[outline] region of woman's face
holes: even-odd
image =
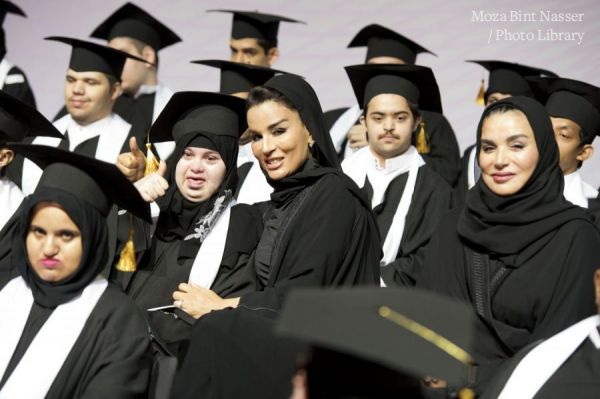
[[[41,202],[35,206],[26,239],[26,247],[29,262],[38,276],[43,280],[49,282],[58,282],[66,279],[75,273],[80,264],[83,250],[81,232],[65,211],[57,203]]]
[[[262,169],[266,171],[271,179],[279,180],[296,173],[310,156],[309,143],[312,139],[297,111],[288,108],[274,101],[266,101],[249,109],[247,113],[248,129],[252,139],[252,150],[254,155],[259,161]]]
[[[186,200],[193,202],[201,202],[210,198],[213,194],[217,192],[223,181],[226,173],[226,166],[220,155],[217,151],[195,147],[187,147],[184,151],[182,156],[178,162],[175,171],[175,180],[179,191]]]
[[[503,113],[495,113],[485,118],[482,127],[481,145],[479,157],[479,163],[481,168],[483,181],[490,190],[499,196],[508,196],[516,193],[523,188],[532,174],[537,164],[539,155],[533,131],[526,117],[521,111],[510,111]]]

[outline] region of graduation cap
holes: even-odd
[[[375,57],[393,57],[402,59],[407,64],[415,64],[416,56],[420,53],[428,53],[436,55],[419,44],[396,32],[383,26],[376,24],[370,24],[359,31],[349,44],[347,48],[362,47],[367,46],[366,61]]]
[[[108,41],[116,37],[129,37],[140,41],[148,45],[157,51],[181,41],[180,37],[170,29],[151,15],[139,7],[132,3],[128,2],[113,13],[94,30],[90,36],[95,38],[104,39]]]
[[[466,305],[429,292],[404,289],[383,289],[370,287],[361,288],[325,290],[311,289],[298,290],[290,293],[283,308],[276,330],[280,334],[306,342],[315,347],[324,348],[352,356],[415,378],[428,376],[445,380],[450,384],[459,386],[471,381],[473,360],[470,354],[474,338],[474,312]]]
[[[434,75],[431,69],[425,66],[394,64],[360,64],[345,67],[358,101],[364,108],[373,97],[380,94],[397,94],[406,98],[408,102],[417,105],[419,109],[442,113],[442,107],[439,89]]]
[[[125,63],[127,58],[138,60],[136,61],[147,62],[143,59],[129,54],[128,53],[105,46],[90,42],[73,38],[54,36],[44,38],[48,40],[60,42],[73,46],[69,63],[69,67],[75,71],[80,72],[101,72],[113,76],[119,80]]]
[[[121,208],[125,209],[146,221],[151,222],[149,206],[143,199],[135,187],[126,178],[114,164],[108,163],[76,153],[42,145],[22,144],[10,143],[9,148],[29,159],[39,166],[43,171],[41,178],[36,189],[43,187],[48,187],[69,192],[88,203],[98,210],[102,215],[107,216],[113,204],[117,204]]]
[[[198,60],[190,62],[193,63],[221,69],[220,80],[220,93],[229,95],[242,92],[248,92],[254,87],[262,85],[268,80],[277,74],[285,72],[265,67],[228,61],[218,60]]]
[[[600,88],[584,82],[566,78],[550,77],[529,77],[527,79],[531,86],[538,100],[544,104],[549,115],[572,120],[580,126],[591,142],[596,135],[600,135]]]
[[[0,90],[0,143],[5,143],[9,141],[17,142],[22,140],[26,137],[41,136],[62,137],[62,134],[55,128],[53,124],[44,117],[40,112],[8,94]]]
[[[229,10],[218,9],[220,10],[208,10],[208,12],[224,12],[233,14],[233,20],[231,37],[235,39],[252,38],[265,40],[276,41],[278,36],[279,22],[304,23],[304,22],[281,16],[256,12]]]
[[[7,14],[13,14],[18,15],[23,17],[27,17],[23,10],[20,7],[13,3],[9,1],[4,0],[0,0],[0,25],[2,25]]]
[[[484,91],[484,83],[483,78],[476,102],[481,105],[485,105],[485,101],[490,94],[495,92],[507,94],[514,96],[520,96],[535,97],[525,77],[530,76],[557,76],[554,72],[539,68],[520,64],[501,61],[479,60],[468,60],[468,62],[479,64],[490,72],[488,82],[487,90]]]
[[[178,142],[186,135],[199,132],[213,135],[228,136],[238,139],[247,127],[245,113],[246,101],[236,97],[219,93],[186,91],[188,92],[178,92],[173,95],[149,130],[149,135],[153,142],[162,142],[174,140]]]

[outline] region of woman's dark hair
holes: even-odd
[[[269,87],[257,86],[250,91],[249,96],[247,102],[246,110],[263,103],[269,101],[273,101],[291,110],[298,112],[298,111],[294,104],[278,90]]]
[[[502,114],[506,113],[510,111],[517,111],[522,112],[521,110],[512,104],[504,104],[500,106],[491,107],[493,106],[488,106],[484,111],[482,116],[482,120],[492,115],[497,114]]]

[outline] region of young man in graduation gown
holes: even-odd
[[[512,398],[531,399],[554,399],[571,397],[581,399],[600,398],[600,315],[593,315],[579,322],[543,341],[525,348],[506,364],[483,394],[482,399],[507,399]],[[596,305],[600,314],[600,268],[594,275]]]
[[[598,195],[598,191],[582,179],[579,169],[583,163],[593,155],[594,149],[592,145],[595,138],[600,132],[600,88],[583,82],[565,78],[528,78],[539,101],[544,103],[552,122],[560,154],[560,165],[565,177],[564,192],[565,198],[572,203],[587,209],[589,200],[595,200]]]
[[[466,61],[468,62],[475,63],[480,65],[489,71],[488,84],[487,89],[485,89],[483,79],[476,102],[481,105],[487,106],[505,98],[513,96],[524,96],[534,98],[535,96],[531,86],[525,77],[532,76],[557,76],[556,74],[548,70],[510,62],[490,60],[482,60],[478,61]],[[473,187],[481,175],[481,171],[475,159],[476,155],[476,145],[471,145],[464,152],[461,161],[461,171],[455,186],[453,200],[455,204],[460,204],[464,203],[466,192]]]
[[[360,105],[364,112],[360,119],[367,132],[368,144],[343,161],[342,168],[366,194],[371,203],[382,239],[384,255],[381,264],[382,286],[413,286],[422,263],[427,244],[439,220],[450,209],[452,189],[423,159],[411,142],[412,134],[420,122],[422,109],[438,110],[440,106],[439,92],[432,72],[429,68],[411,65],[361,65],[345,67]]]
[[[0,5],[0,89],[25,103],[30,106],[35,108],[36,106],[34,95],[24,72],[18,67],[10,62],[6,57],[6,46],[5,33],[2,25],[7,14],[12,14],[27,17],[21,8],[11,2],[6,0],[1,0]]]
[[[447,119],[443,116],[441,108],[436,112],[424,110],[420,127],[412,139],[423,159],[431,167],[453,187],[459,172],[460,162],[459,147],[453,130]],[[366,64],[405,64],[414,65],[418,54],[425,53],[435,54],[409,39],[396,32],[377,24],[373,24],[365,27],[353,38],[348,47],[367,47]],[[362,112],[358,103],[340,115],[330,128],[333,142],[337,151],[346,157],[353,151],[367,145],[364,127],[357,123],[358,119]]]
[[[303,22],[283,16],[247,11],[225,10],[209,10],[209,12],[220,12],[231,13],[233,16],[231,36],[229,43],[231,54],[230,61],[267,67],[271,67],[278,59],[280,55],[278,44],[278,32],[280,22],[303,23]]]
[[[127,141],[132,126],[111,110],[121,91],[120,78],[126,59],[134,56],[112,48],[77,39],[54,36],[45,39],[66,44],[72,47],[64,88],[65,103],[68,113],[53,124],[63,135],[62,139],[42,137],[35,138],[33,143],[59,147],[111,163],[115,163],[119,154],[130,147]],[[14,182],[18,184],[25,195],[33,193],[42,171],[30,161],[21,159],[13,169]]]

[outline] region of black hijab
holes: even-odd
[[[35,303],[46,308],[54,308],[69,301],[79,295],[100,273],[108,260],[108,232],[106,224],[106,218],[95,208],[75,195],[66,191],[54,188],[40,187],[31,195],[25,198],[22,209],[13,236],[13,242],[12,259],[17,265],[20,274],[32,291]],[[46,282],[39,277],[32,267],[28,259],[26,247],[26,238],[33,215],[34,207],[41,202],[53,202],[59,204],[78,227],[81,232],[83,250],[79,266],[75,273],[63,281],[55,282]]]
[[[193,232],[198,221],[213,210],[215,203],[219,198],[223,198],[223,205],[227,205],[233,196],[237,183],[237,158],[239,145],[236,139],[230,136],[220,135],[197,131],[185,135],[176,142],[176,148],[167,163],[167,174],[166,178],[169,184],[166,194],[157,201],[161,210],[155,235],[164,241],[182,240]],[[187,147],[193,147],[210,149],[218,152],[225,163],[226,169],[226,174],[222,183],[216,193],[211,196],[208,200],[200,202],[192,202],[184,198],[177,187],[175,180],[175,169],[184,152]],[[195,239],[182,241],[179,253],[178,260],[195,257],[202,241]]]
[[[313,89],[305,80],[298,76],[290,74],[284,74],[273,77],[262,86],[277,90],[293,104],[301,119],[314,140],[314,144],[311,149],[312,159],[308,161],[295,173],[281,180],[274,180],[267,178],[268,183],[274,188],[271,198],[273,202],[278,203],[285,202],[292,198],[304,188],[312,184],[326,174],[337,174],[342,178],[346,187],[365,204],[371,209],[363,194],[352,180],[343,173],[329,133],[326,127],[321,106],[317,96]]]
[[[591,220],[584,210],[568,202],[563,196],[564,179],[559,164],[559,154],[550,119],[544,107],[533,99],[516,96],[494,103],[485,110],[478,125],[477,136],[477,160],[479,157],[483,121],[493,110],[507,105],[512,106],[524,113],[532,128],[539,155],[537,164],[530,178],[518,193],[508,196],[500,196],[492,192],[481,178],[467,194],[465,207],[458,221],[458,235],[476,247],[476,249],[501,255],[518,255],[527,248],[538,248],[548,240],[550,235],[564,224],[574,219]]]

